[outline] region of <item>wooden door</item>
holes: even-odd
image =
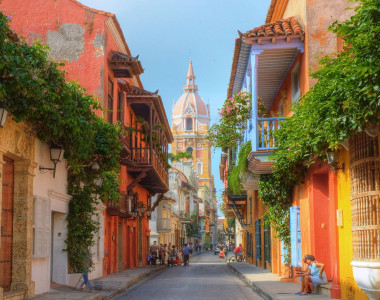
[[[13,160],[3,156],[5,163],[3,166],[2,189],[2,204],[1,227],[0,256],[0,287],[2,287],[4,292],[10,291],[11,280],[12,276],[12,244],[13,222],[13,208],[14,186],[14,165]]]

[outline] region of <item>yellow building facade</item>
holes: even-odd
[[[199,178],[198,185],[200,189],[199,194],[200,198],[205,198],[207,190],[212,191],[214,187],[214,180],[211,169],[211,147],[210,142],[204,139],[210,126],[210,109],[208,103],[207,106],[198,94],[198,87],[195,83],[195,79],[192,62],[190,60],[188,71],[186,78],[187,82],[184,88],[184,92],[173,107],[172,122],[172,131],[174,140],[171,146],[171,151],[174,155],[185,151],[192,154],[193,168]],[[201,188],[207,185],[207,189]]]

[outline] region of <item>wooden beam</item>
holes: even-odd
[[[142,172],[134,179],[132,183],[128,185],[127,190],[127,192],[133,189],[142,179],[146,177],[147,173],[145,170],[144,172]]]

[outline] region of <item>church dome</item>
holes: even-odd
[[[190,115],[195,118],[204,119],[209,119],[209,110],[208,105],[206,106],[204,102],[197,92],[198,90],[198,86],[194,84],[195,77],[193,70],[192,61],[190,60],[187,77],[187,83],[184,87],[184,92],[177,102],[173,107],[173,121],[176,123],[180,122],[175,122],[175,119],[182,118],[185,116]]]

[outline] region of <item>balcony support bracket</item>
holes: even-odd
[[[134,178],[133,182],[129,184],[127,188],[127,192],[128,192],[134,188],[141,180],[147,176],[147,172],[145,171],[143,172],[142,172],[135,178]]]

